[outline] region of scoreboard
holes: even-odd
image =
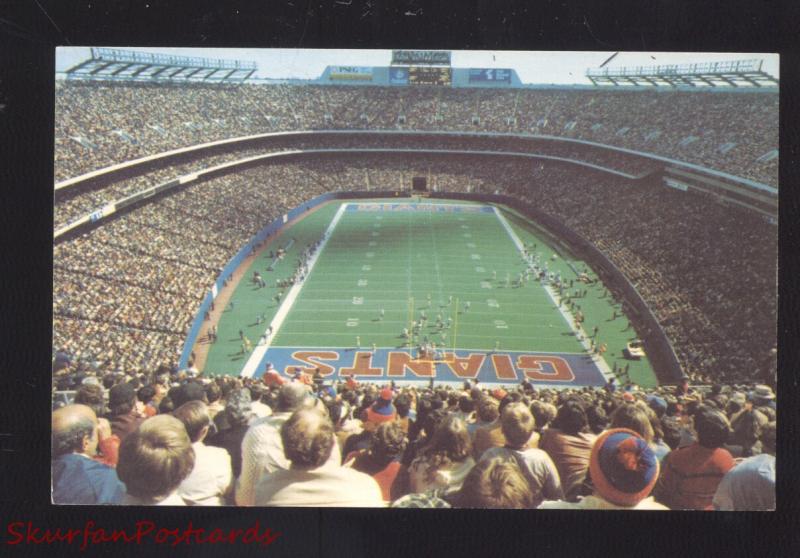
[[[431,85],[448,86],[452,84],[451,68],[447,67],[429,67],[409,66],[408,83],[414,85]]]

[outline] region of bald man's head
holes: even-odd
[[[328,416],[316,409],[302,409],[295,412],[284,424],[281,429],[281,437],[286,458],[292,462],[292,467],[298,469],[314,469],[323,465],[330,457],[334,444],[334,428]]]
[[[71,453],[83,453],[91,456],[95,453],[97,446],[97,418],[93,410],[86,405],[72,404],[53,411],[51,424],[52,430],[52,450],[54,458],[63,455]]]

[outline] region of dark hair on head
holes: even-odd
[[[504,409],[501,415],[501,430],[509,446],[515,448],[522,448],[529,440],[535,429],[536,424],[533,416],[527,407],[523,402],[509,403]]]
[[[227,399],[229,394],[237,387],[233,381],[228,381],[222,380],[221,382],[219,377],[217,379],[221,392],[221,398]],[[208,394],[209,402],[212,402]]]
[[[209,404],[219,400],[222,395],[222,391],[220,387],[216,383],[212,382],[205,387],[205,393]]]
[[[159,414],[168,414],[170,413],[175,409],[173,401],[169,396],[166,396],[160,401],[158,409]]]
[[[109,405],[110,415],[115,416],[128,415],[133,409],[135,405],[136,400],[135,396],[132,401],[128,402],[119,403],[118,405],[114,406]]]
[[[102,381],[103,387],[107,390],[109,390],[116,383],[114,374],[107,374],[103,377]]]
[[[330,418],[334,425],[338,424],[344,418],[344,411],[345,407],[343,402],[332,399],[325,404]]]
[[[394,403],[395,408],[397,412],[398,417],[403,418],[407,417],[410,411],[411,401],[410,397],[406,393],[401,393],[395,398]]]
[[[705,406],[700,406],[694,415],[694,428],[697,435],[698,443],[702,446],[711,449],[720,447],[726,443],[730,435],[730,425],[726,416],[718,410]]]
[[[459,404],[459,395],[455,392],[451,392],[447,394],[447,403],[448,407],[453,407]]]
[[[454,506],[461,508],[499,509],[523,509],[531,507],[535,501],[527,479],[516,462],[499,457],[484,459],[474,466],[465,479],[461,488],[453,500]]]
[[[146,404],[152,400],[156,393],[155,388],[151,385],[146,385],[137,390],[137,397],[139,401]]]
[[[483,397],[477,401],[477,414],[479,419],[484,422],[492,422],[498,419],[499,413],[498,405],[494,399],[490,397]]]
[[[418,400],[416,409],[417,421],[421,423],[424,422],[426,415],[433,410],[433,406],[431,400],[427,397],[423,397]]]
[[[72,422],[69,426],[58,431],[53,431],[51,436],[52,452],[53,457],[57,457],[63,455],[75,452],[80,452],[83,448],[83,442],[85,437],[92,438],[95,428],[95,423],[88,417],[84,416],[80,416]]]
[[[370,408],[377,399],[377,395],[369,391],[365,393],[361,403],[358,409],[358,418],[361,418],[362,413],[366,412],[367,409]]]
[[[568,435],[576,435],[586,430],[588,426],[588,419],[582,406],[576,402],[571,400],[564,403],[560,408],[554,421],[553,426]]]
[[[470,413],[475,409],[474,401],[470,397],[466,395],[462,395],[458,400],[458,404],[459,410],[463,413]]]
[[[347,389],[342,393],[342,400],[353,406],[356,404],[358,397],[357,392]]]
[[[555,418],[557,413],[556,409],[552,404],[546,403],[540,400],[533,400],[530,405],[530,410],[536,422],[538,428],[542,429],[550,424]]]
[[[725,407],[725,412],[729,418],[738,413],[742,410],[743,406],[738,400],[730,399],[727,403]]]
[[[426,414],[422,423],[422,428],[426,435],[429,437],[433,436],[440,423],[449,415],[444,409],[434,409]]]
[[[605,430],[609,422],[609,419],[601,405],[593,405],[588,408],[586,412],[590,430],[595,434],[598,434],[604,430]]]
[[[97,416],[102,416],[105,411],[105,401],[104,390],[100,385],[90,384],[82,384],[75,394],[74,403],[89,406],[94,411]]]
[[[141,386],[141,383],[138,377],[139,376],[135,376],[128,382],[134,390],[138,390]]]
[[[192,442],[199,442],[203,429],[209,427],[211,423],[207,405],[203,401],[194,400],[185,403],[175,410],[172,414],[183,423]]]
[[[422,455],[427,461],[426,477],[428,481],[432,481],[437,471],[453,463],[461,462],[470,457],[472,450],[471,438],[467,430],[466,423],[460,418],[454,415],[447,415],[438,423],[430,442],[422,451]],[[433,411],[432,415],[439,411]]]
[[[661,426],[663,434],[662,437],[663,442],[673,450],[678,448],[682,437],[681,432],[681,426],[677,419],[673,417],[664,417],[661,421]]]
[[[518,392],[510,392],[500,401],[499,406],[499,412],[501,415],[506,405],[513,403],[518,402],[522,400],[522,395]]]
[[[193,470],[195,462],[195,454],[185,428],[179,420],[169,415],[160,415],[145,420],[135,431],[124,438],[119,449],[119,458],[116,471],[120,480],[125,483],[128,494],[139,498],[157,500],[168,496]]]
[[[647,414],[639,405],[632,403],[628,403],[619,407],[611,417],[611,428],[625,428],[633,431],[641,435],[649,444],[654,440],[654,434],[650,420]]]
[[[334,428],[328,416],[316,409],[301,409],[294,412],[281,428],[280,434],[284,449],[285,456],[292,464],[292,468],[303,469],[314,469],[323,465],[330,457],[335,442]]]
[[[406,436],[400,424],[395,421],[380,424],[373,435],[370,445],[370,452],[378,461],[388,461],[402,454],[405,449],[407,442]]]

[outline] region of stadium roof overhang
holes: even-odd
[[[224,60],[145,53],[103,48],[92,48],[92,57],[66,70],[66,79],[71,80],[100,81],[125,81],[157,83],[162,82],[185,83],[210,83],[227,84],[242,83],[256,72],[256,64],[252,62],[233,60]]]

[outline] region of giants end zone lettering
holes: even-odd
[[[568,363],[560,357],[550,356],[522,355],[517,360],[517,367],[523,371],[526,377],[532,380],[547,381],[570,382],[576,378]]]
[[[301,367],[303,372],[310,374],[314,372],[316,368],[319,368],[321,376],[326,377],[334,373],[336,368],[320,361],[316,359],[337,361],[340,357],[339,352],[329,351],[297,351],[292,354],[292,358],[296,360],[309,365],[309,367]],[[299,366],[291,365],[285,367],[284,371],[286,375],[292,376],[294,369]]]
[[[492,354],[491,357],[497,378],[500,379],[517,380],[517,375],[509,355],[503,354]]]
[[[383,377],[383,368],[372,368],[372,353],[357,351],[354,358],[353,367],[343,367],[339,369],[340,376],[372,376]]]
[[[431,378],[435,376],[433,365],[430,361],[414,361],[409,354],[401,352],[390,352],[388,360],[388,376],[403,377],[407,368],[415,375],[419,377]]]
[[[446,353],[446,364],[454,374],[461,379],[473,379],[477,378],[485,360],[486,355],[481,353],[472,353],[466,358],[460,358],[451,353]]]

